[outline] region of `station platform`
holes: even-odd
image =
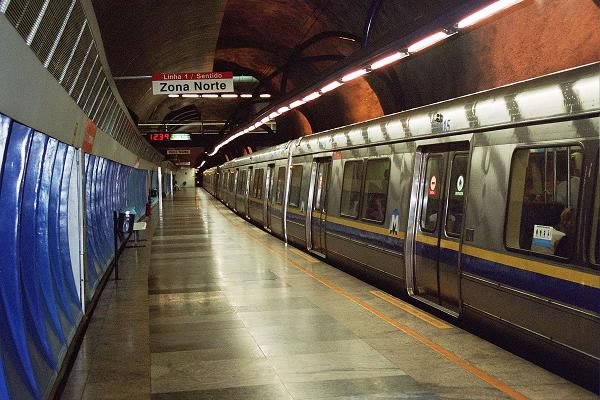
[[[595,395],[500,348],[385,293],[283,242],[242,219],[203,190],[190,188],[176,193],[173,200],[164,201],[161,209],[155,208],[145,247],[126,250],[121,261],[120,280],[109,282],[94,313],[62,395],[67,399],[342,399],[597,399]]]

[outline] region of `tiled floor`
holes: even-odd
[[[107,287],[70,378],[64,398],[243,399],[487,399],[512,398],[553,399],[594,399],[592,394],[455,327],[440,329],[375,296],[374,288],[283,243],[244,221],[204,192],[189,190],[177,193],[174,202],[166,202],[155,224],[152,246],[137,252],[137,261],[130,255],[123,282]],[[475,368],[484,373],[485,380],[474,376]]]

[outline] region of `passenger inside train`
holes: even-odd
[[[575,226],[577,211],[577,204],[579,197],[579,179],[582,156],[581,150],[577,145],[568,147],[554,147],[530,149],[520,149],[516,151],[511,182],[511,189],[523,184],[523,192],[521,204],[519,243],[518,248],[545,254],[568,258],[573,255]],[[511,202],[509,212],[512,216],[517,217],[516,208],[520,205],[515,201]],[[515,166],[526,166],[518,172]],[[510,231],[507,231],[507,242],[510,242]],[[547,237],[545,240],[540,235]]]
[[[554,254],[560,257],[569,258],[571,257],[575,246],[574,237],[574,232],[575,223],[574,218],[575,211],[571,208],[565,208],[560,216],[560,223],[554,228],[558,231],[564,234],[554,245]]]
[[[390,162],[386,159],[380,160],[370,160],[367,166],[367,172],[366,185],[368,189],[365,194],[366,205],[363,217],[365,219],[382,222],[385,217],[386,206],[385,201],[386,201],[389,182],[389,169],[385,169],[382,173],[380,172],[381,168],[387,166]]]

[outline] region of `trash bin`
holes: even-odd
[[[117,226],[118,232],[123,234],[127,234],[132,233],[135,221],[135,215],[129,211],[120,212],[118,217]]]
[[[158,189],[151,189],[150,192],[150,196],[153,197],[158,197]]]

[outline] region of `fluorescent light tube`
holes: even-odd
[[[345,82],[351,81],[352,80],[358,77],[365,75],[367,72],[367,70],[363,68],[364,69],[359,69],[355,71],[349,73],[342,77],[342,81]]]
[[[409,53],[415,53],[426,48],[431,46],[445,39],[450,36],[450,35],[442,31],[439,31],[427,37],[416,42],[407,48]]]
[[[390,64],[403,58],[408,56],[409,55],[403,52],[395,52],[376,61],[371,64],[370,68],[373,70],[377,69]]]
[[[321,93],[326,93],[335,89],[342,85],[342,83],[336,80],[322,87],[320,90]]]
[[[470,15],[458,22],[457,28],[461,29],[466,28],[472,26],[485,19],[510,7],[516,4],[521,2],[523,0],[499,0]]]
[[[304,102],[308,102],[313,100],[321,96],[321,94],[317,91],[318,92],[314,92],[308,95],[302,99]]]

